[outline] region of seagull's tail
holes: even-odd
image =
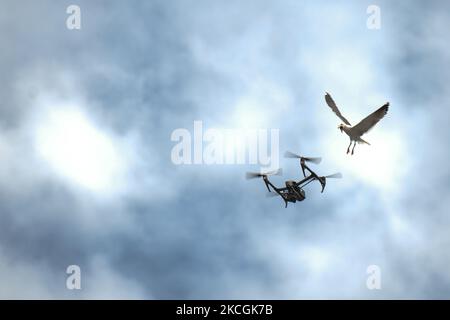
[[[362,143],[369,145],[371,144],[366,141],[360,138],[358,140],[359,145],[360,144],[364,144]]]

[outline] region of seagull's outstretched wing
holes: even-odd
[[[341,114],[337,106],[332,98],[329,93],[326,92],[325,96],[325,100],[328,105],[331,109],[345,124],[350,126],[351,125],[349,121]]]
[[[356,125],[352,129],[360,136],[366,133],[376,125],[387,113],[389,105],[389,102],[385,104],[377,110],[362,120]]]

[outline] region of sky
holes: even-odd
[[[0,0],[0,161],[0,298],[7,299],[380,299],[446,299],[450,298],[449,245],[450,172],[448,167],[450,55],[448,40],[450,6],[447,1],[252,1],[90,1]],[[175,164],[170,156],[177,142],[170,138],[175,129],[183,128],[192,134],[197,119],[206,128],[279,130],[279,164],[284,176],[271,179],[277,185],[301,177],[297,161],[281,157],[286,149],[307,156],[323,156],[321,165],[311,165],[320,175],[341,172],[344,179],[328,181],[324,194],[316,183],[305,187],[307,200],[285,207],[280,199],[265,197],[266,189],[260,180],[245,180],[245,171],[260,171],[259,164]],[[389,114],[363,138],[372,145],[357,145],[353,156],[347,155],[348,138],[337,129],[340,121],[325,105],[324,93],[329,91],[352,125],[389,100]],[[68,265],[81,267],[81,290],[69,290],[66,286]],[[67,6],[78,5],[81,10],[81,29],[67,29]],[[381,275],[381,289],[367,289],[367,267],[377,265]],[[380,29],[367,28],[369,5],[380,7]]]

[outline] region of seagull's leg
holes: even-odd
[[[350,143],[347,150],[347,154],[349,154],[351,145],[352,143],[351,139],[350,142]]]
[[[356,145],[356,141],[355,140],[352,150],[351,155],[353,155],[354,154],[354,150]]]

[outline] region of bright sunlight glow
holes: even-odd
[[[103,192],[110,190],[118,182],[123,166],[123,161],[112,139],[105,133],[96,128],[83,112],[76,108],[69,107],[49,110],[37,127],[35,144],[38,152],[51,166],[57,173],[68,180],[92,191]]]
[[[406,168],[403,167],[405,154],[400,134],[393,132],[388,133],[380,128],[376,128],[363,137],[363,138],[372,145],[357,144],[354,155],[345,154],[349,143],[349,139],[347,135],[343,134],[336,128],[336,132],[325,137],[326,144],[325,148],[332,157],[331,161],[336,164],[337,170],[363,180],[377,187],[388,189],[392,191],[401,183],[400,180]]]

